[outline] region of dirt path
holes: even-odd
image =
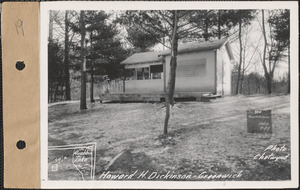
[[[157,171],[162,173],[171,172],[175,174],[192,174],[192,180],[199,180],[198,175],[204,171],[208,174],[231,173],[237,173],[242,171],[242,176],[237,180],[283,180],[290,179],[290,158],[280,161],[258,160],[253,158],[258,154],[271,154],[272,152],[264,151],[269,145],[285,146],[289,150],[282,152],[273,152],[277,156],[290,154],[290,115],[289,111],[290,103],[290,96],[236,96],[218,99],[209,103],[203,102],[179,102],[172,108],[169,126],[170,143],[164,143],[158,138],[162,133],[165,110],[162,104],[129,103],[119,104],[115,103],[101,104],[97,103],[88,105],[88,110],[79,111],[79,103],[60,104],[49,107],[49,145],[56,145],[95,142],[97,143],[97,158],[96,175],[100,175],[105,165],[114,157],[123,150],[129,150],[133,161],[126,164],[132,167],[117,169],[113,172],[127,172],[149,170]],[[246,118],[246,112],[250,109],[272,109],[273,134],[257,134],[247,133]]]

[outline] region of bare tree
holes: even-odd
[[[235,19],[233,19],[233,21],[238,23],[239,31],[238,36],[240,46],[239,57],[238,74],[237,78],[236,91],[235,93],[237,94],[239,93],[240,81],[242,64],[243,60],[242,56],[243,54],[242,37],[242,29],[245,25],[249,25],[251,20],[254,18],[253,13],[255,11],[251,10],[238,10],[236,11],[232,11],[232,14],[234,14]]]
[[[276,59],[280,59],[287,56],[284,55],[285,51],[287,51],[288,73],[288,87],[287,92],[290,93],[290,13],[289,9],[281,9],[279,10],[274,10],[270,11],[270,15],[268,19],[268,22],[272,28],[270,28],[270,33],[272,33],[273,41],[272,45],[274,46],[274,50],[271,54],[271,58],[274,62]]]
[[[262,10],[262,25],[261,25],[264,38],[264,49],[263,54],[262,63],[267,84],[267,90],[268,94],[272,94],[272,85],[275,69],[277,66],[281,58],[284,57],[284,46],[283,46],[278,42],[274,36],[272,25],[268,18],[269,27],[270,31],[269,36],[269,43],[267,37],[267,33],[265,25],[265,17],[264,10]],[[267,67],[266,59],[268,59],[268,65]]]
[[[239,92],[239,85],[241,72],[242,58],[243,47],[242,44],[242,24],[240,20],[239,25],[239,42],[240,46],[239,57],[238,74],[237,81],[236,90],[236,94],[240,93]]]
[[[80,14],[80,25],[81,43],[81,88],[80,105],[80,109],[87,109],[86,104],[86,66],[85,49],[85,26],[84,15],[84,11],[81,11]]]
[[[70,81],[69,64],[69,20],[68,15],[69,13],[66,9],[65,14],[65,57],[64,62],[65,68],[64,66],[65,78],[65,86],[66,100],[71,100],[70,85]]]
[[[167,134],[168,132],[168,124],[170,113],[170,103],[173,107],[174,103],[174,97],[173,99],[175,89],[175,85],[176,71],[177,63],[178,43],[178,36],[177,32],[178,26],[178,15],[177,10],[173,10],[175,11],[172,11],[172,18],[173,22],[172,24],[173,28],[172,33],[173,33],[172,37],[171,50],[170,69],[169,77],[168,82],[166,93],[166,112],[164,126],[164,134]]]
[[[71,13],[73,12],[71,11],[53,11],[53,10],[49,12],[50,19],[49,26],[49,41],[51,41],[55,43],[61,43],[61,39],[64,39],[63,43],[63,57],[64,57],[62,70],[61,74],[62,78],[62,83],[57,89],[54,85],[54,89],[56,89],[60,91],[60,92],[56,94],[61,94],[64,99],[67,100],[71,100],[71,92],[70,85],[71,81],[70,72],[70,49],[73,43],[73,38],[75,33],[71,30],[71,26],[69,25],[73,22],[71,22],[74,17]],[[52,89],[49,90],[52,91]]]
[[[158,10],[159,11],[128,11],[126,17],[125,21],[128,20],[133,24],[138,25],[141,30],[150,35],[158,42],[171,49],[170,70],[167,86],[165,97],[166,102],[166,113],[164,123],[164,134],[168,134],[168,125],[170,114],[170,106],[174,106],[174,96],[176,76],[177,59],[178,45],[178,40],[199,35],[199,31],[202,31],[197,24],[189,20],[195,12],[191,11],[167,10],[162,11]],[[163,39],[166,37],[168,37],[171,47],[167,46]]]
[[[271,78],[270,78],[271,76],[269,75],[267,67],[265,62],[266,60],[266,55],[267,45],[268,41],[267,43],[267,38],[265,26],[264,15],[264,10],[262,10],[262,30],[264,38],[264,46],[263,53],[262,64],[264,69],[265,77],[267,81],[268,94],[269,93],[271,93]]]
[[[93,103],[95,102],[94,97],[94,56],[93,47],[94,49],[93,44],[93,31],[90,32],[90,36],[91,52],[91,62],[90,73],[91,77],[90,86],[90,102]]]
[[[257,41],[257,39],[255,39],[255,42],[252,41],[250,37],[254,27],[250,25],[247,25],[244,30],[243,46],[242,65],[240,85],[240,93],[243,94],[243,84],[246,73],[256,64],[253,60],[254,59],[256,54],[257,54],[257,49],[259,48],[261,40],[262,40],[262,34]]]

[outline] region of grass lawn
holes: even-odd
[[[112,174],[130,174],[136,171],[138,174],[144,171],[155,172],[162,174],[170,173],[176,175],[190,175],[190,180],[225,180],[202,177],[206,175],[233,174],[242,172],[240,178],[230,178],[225,181],[236,180],[242,181],[263,180],[291,180],[290,155],[290,96],[277,96],[257,95],[255,96],[235,96],[222,98],[208,102],[178,102],[171,110],[171,115],[169,123],[169,137],[162,138],[165,109],[162,103],[97,103],[87,104],[88,110],[79,110],[79,102],[63,103],[48,106],[49,124],[48,129],[49,137],[48,144],[52,146],[96,142],[97,146],[95,180],[100,179],[103,173],[108,171]],[[272,109],[272,134],[254,133],[247,133],[247,121],[246,112],[250,109]],[[60,174],[49,174],[49,179],[56,180],[64,179],[69,180],[81,180],[81,174],[70,165]],[[272,154],[277,157],[286,158],[281,160],[256,159],[258,154],[267,156]],[[284,151],[264,150],[271,145],[278,147],[285,147]],[[108,165],[121,151],[125,152],[107,170]],[[58,157],[53,152],[49,151],[49,168],[53,158]],[[154,178],[150,180],[163,180]]]

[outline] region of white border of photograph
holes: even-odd
[[[254,2],[247,1],[233,2],[213,2],[159,2],[121,1],[117,2],[115,1],[107,2],[109,1],[97,2],[93,1],[85,2],[70,2],[40,2],[40,76],[41,132],[41,188],[72,188],[76,189],[89,188],[128,188],[133,189],[137,188],[150,189],[189,189],[244,188],[296,188],[299,184],[298,178],[299,173],[298,144],[299,140],[298,133],[298,53],[298,2],[296,1]],[[172,181],[47,181],[48,159],[48,111],[47,88],[48,84],[47,57],[48,54],[47,45],[49,21],[49,10],[155,10],[170,9],[178,9],[182,10],[195,9],[290,9],[291,33],[290,48],[291,46],[291,96],[290,108],[291,114],[291,169],[291,181],[192,181],[188,182]]]

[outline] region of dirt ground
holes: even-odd
[[[190,175],[191,178],[181,180],[211,180],[224,180],[203,175],[212,175],[242,173],[238,178],[226,178],[226,181],[235,180],[241,181],[264,180],[291,180],[290,155],[290,96],[281,95],[277,96],[257,95],[255,96],[235,96],[222,98],[208,102],[178,102],[171,110],[171,115],[169,123],[169,136],[162,138],[165,109],[162,103],[95,103],[87,105],[87,110],[79,110],[79,102],[73,102],[49,105],[49,141],[49,146],[75,144],[95,142],[97,146],[95,180],[100,179],[103,173],[108,171],[112,174],[130,174],[136,171],[140,173],[144,171],[155,172],[162,174],[171,173],[175,175]],[[272,134],[254,133],[247,133],[247,118],[246,111],[252,109],[272,109]],[[49,174],[49,179],[63,179],[64,175],[66,179],[80,180],[80,174],[70,166],[69,169],[64,170],[64,174],[54,176]],[[256,159],[263,154],[283,158],[276,161],[268,159]],[[107,167],[116,156],[125,151],[118,160],[108,168]],[[49,150],[49,159],[59,156]],[[264,150],[271,145],[276,146],[277,150]],[[278,151],[279,147],[283,147],[282,151]],[[150,180],[163,180],[154,178]]]

